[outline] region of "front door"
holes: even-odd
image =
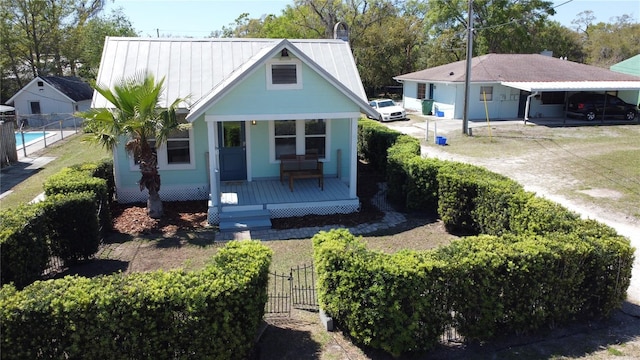
[[[246,180],[247,176],[246,161],[245,125],[243,121],[232,121],[228,122],[218,122],[218,140],[220,167],[220,181],[242,180]]]

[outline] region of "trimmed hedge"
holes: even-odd
[[[407,166],[410,160],[420,156],[420,144],[418,140],[408,135],[399,135],[395,144],[387,150],[386,180],[388,188],[387,199],[401,206],[405,206],[409,181],[409,173]]]
[[[92,359],[245,359],[249,354],[262,319],[267,298],[268,269],[271,261],[271,250],[256,241],[231,242],[220,250],[210,265],[200,272],[186,272],[180,270],[133,274],[126,276],[120,274],[95,278],[67,277],[62,279],[36,282],[20,291],[9,285],[0,289],[0,319],[3,326],[3,335],[0,343],[3,359],[87,358]]]
[[[426,253],[421,253],[405,251],[391,256],[380,253],[367,251],[363,242],[349,233],[346,229],[318,233],[313,239],[314,261],[318,275],[319,301],[321,305],[349,334],[357,343],[384,350],[396,356],[407,351],[429,350],[437,344],[443,329],[450,321],[447,303],[447,294],[448,290],[446,275],[447,264]]]
[[[72,263],[82,258],[89,258],[97,251],[101,240],[100,229],[103,235],[111,229],[110,202],[113,195],[113,168],[110,160],[81,164],[64,169],[48,178],[43,185],[46,196],[45,202],[22,205],[15,209],[8,209],[0,212],[0,250],[1,254],[0,273],[0,284],[14,283],[19,289],[40,278],[47,267],[50,256],[60,257],[66,264]]]
[[[375,121],[361,118],[358,122],[358,157],[365,160],[377,170],[384,174],[386,172],[387,158],[387,150],[395,143],[397,138],[402,134],[393,130]]]
[[[18,287],[22,287],[40,278],[48,263],[49,253],[46,234],[47,223],[42,207],[31,205],[22,205],[15,208],[0,211],[0,284],[6,284],[12,282]]]
[[[103,161],[96,163],[88,163],[77,165],[62,169],[57,173],[52,175],[44,182],[43,186],[46,196],[50,196],[56,194],[68,194],[88,191],[93,193],[96,203],[97,213],[100,220],[101,232],[105,236],[111,229],[111,217],[110,210],[111,200],[113,199],[114,185],[112,165],[112,161]]]
[[[396,356],[409,351],[424,351],[433,347],[448,326],[453,326],[467,339],[484,341],[503,334],[524,333],[578,319],[604,317],[623,303],[629,286],[635,251],[628,240],[609,227],[591,220],[583,220],[575,213],[551,201],[537,197],[509,178],[469,164],[421,158],[419,142],[397,133],[386,137],[388,141],[395,136],[395,143],[388,147],[386,170],[389,200],[410,210],[431,211],[437,207],[438,214],[449,231],[471,236],[453,242],[449,246],[426,252],[401,251],[393,256],[367,250],[364,244],[345,230],[318,233],[313,239],[315,264],[317,269],[320,306],[359,343],[386,351]],[[379,130],[372,124],[367,130],[372,134]]]
[[[437,344],[445,328],[452,325],[467,339],[484,341],[499,335],[530,332],[544,327],[567,323],[577,318],[605,316],[622,305],[630,280],[634,249],[625,238],[595,229],[593,223],[584,223],[589,231],[565,234],[555,233],[550,236],[508,234],[501,236],[483,235],[456,240],[449,246],[426,252],[404,251],[391,255],[366,250],[364,243],[346,230],[334,230],[317,234],[313,239],[314,259],[318,273],[319,300],[321,305],[358,343],[387,351],[395,356],[408,351],[425,351]],[[598,238],[595,233],[605,235]]]
[[[87,259],[94,255],[98,250],[100,243],[99,225],[94,194],[90,192],[80,192],[65,195],[59,194],[48,196],[41,205],[44,210],[44,217],[48,223],[46,235],[48,239],[51,255],[61,258],[66,265],[73,264],[82,258]]]

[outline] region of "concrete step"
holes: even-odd
[[[271,229],[270,211],[266,210],[249,210],[247,211],[240,211],[224,212],[219,215],[220,219],[219,228],[221,232],[232,232],[250,230],[260,230]]]

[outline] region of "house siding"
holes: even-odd
[[[34,82],[26,88],[25,88],[23,93],[17,96],[14,100],[14,107],[19,115],[26,115],[31,114],[30,102],[36,101],[40,103],[40,108],[41,114],[67,114],[75,112],[74,104],[69,99],[53,88],[49,84],[45,82],[43,87],[38,87],[36,82]]]
[[[359,108],[322,77],[303,64],[302,73],[303,88],[299,90],[266,90],[266,66],[261,66],[251,75],[227,94],[206,112],[207,115],[215,115],[222,116],[227,115],[251,115],[280,114],[284,112],[291,114],[298,114],[305,113],[310,114],[319,113],[326,113],[329,107],[332,113],[337,112],[360,112]],[[246,120],[251,120],[249,116]]]
[[[494,83],[474,83],[470,85],[469,110],[469,119],[474,120],[493,119],[514,119],[518,118],[520,90]],[[433,95],[434,103],[434,110],[443,112],[445,118],[463,119],[465,85],[460,83],[434,83],[435,87]],[[556,117],[563,116],[563,105],[559,104],[548,105],[543,103],[537,98],[533,98],[531,102],[530,117]],[[404,81],[404,105],[406,109],[421,113],[422,100],[416,98],[418,82]],[[485,102],[480,99],[481,86],[493,86],[492,100]]]
[[[168,170],[160,168],[159,172],[161,177],[162,184],[160,194],[163,199],[170,200],[207,199],[209,191],[206,157],[208,149],[206,125],[204,121],[195,121],[193,125],[194,157],[195,169]],[[129,156],[123,147],[127,140],[122,138],[114,153],[114,161],[116,165],[116,183],[118,190],[118,200],[123,203],[132,202],[146,201],[148,192],[139,190],[138,182],[140,178],[139,169],[130,167]]]

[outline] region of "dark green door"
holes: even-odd
[[[229,122],[218,122],[218,138],[220,169],[220,181],[247,180],[246,157],[245,127],[243,121],[233,121]]]

